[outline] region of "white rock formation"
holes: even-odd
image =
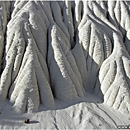
[[[2,68],[1,67],[3,55],[4,51],[3,53],[5,42],[4,41],[6,37],[5,36],[6,32],[6,28],[10,13],[9,11],[10,7],[10,2],[6,2],[0,1],[0,73]]]
[[[64,102],[71,102],[76,99],[84,97],[90,93],[101,98],[104,103],[118,110],[123,113],[130,113],[130,35],[130,5],[128,1],[85,1],[87,0],[79,1],[80,0],[72,1],[21,1],[17,0],[14,2],[1,2],[0,14],[2,15],[1,20],[1,28],[3,28],[0,32],[0,59],[4,58],[3,62],[4,64],[1,76],[0,91],[0,99],[2,100],[9,99],[16,111],[24,113],[27,109],[27,112],[38,111],[39,105],[42,104],[49,108],[55,107],[55,98]],[[10,20],[8,21],[9,13],[11,13]],[[5,41],[5,50],[3,53],[3,48]],[[12,12],[9,11],[12,7]],[[6,30],[6,23],[7,25],[7,33]]]

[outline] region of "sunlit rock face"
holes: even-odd
[[[0,100],[9,99],[13,106],[18,112],[33,111],[38,111],[39,105],[42,104],[49,108],[55,107],[55,99],[70,103],[79,98],[85,97],[86,95],[91,93],[101,99],[105,104],[114,108],[123,113],[130,113],[130,14],[130,1],[124,1],[81,1],[77,0],[73,1],[21,1],[17,0],[14,2],[0,2],[0,28],[0,68],[1,72],[0,87]]]

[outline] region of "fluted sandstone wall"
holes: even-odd
[[[75,99],[86,96],[89,92],[103,99],[106,104],[114,108],[119,110],[123,113],[130,113],[130,14],[130,2],[126,1],[85,1],[87,0],[79,1],[80,0],[72,1],[20,1],[18,0],[14,2],[0,2],[1,9],[0,11],[1,15],[0,46],[0,62],[1,66],[0,99],[2,100],[9,99],[12,104],[18,112],[33,111],[37,111],[40,104],[50,107],[55,106],[55,98],[66,102],[71,102]],[[6,29],[6,24],[7,26],[7,32]],[[4,48],[5,45],[5,52]]]

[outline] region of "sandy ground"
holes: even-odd
[[[58,101],[56,101],[57,107],[52,110],[49,110],[41,105],[39,111],[35,113],[31,113],[17,114],[16,113],[12,107],[8,102],[6,102],[1,105],[0,124],[0,129],[50,129],[116,129],[118,126],[123,125],[129,125],[129,119],[128,115],[123,115],[119,112],[111,108],[106,107],[103,103],[96,103],[100,101],[92,96],[90,94],[89,96],[83,99],[79,99],[78,101],[74,101],[73,104],[69,104]],[[30,119],[30,123],[25,125],[24,121],[26,118]]]

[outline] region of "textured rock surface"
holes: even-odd
[[[1,66],[2,62],[3,56],[4,51],[3,53],[5,43],[5,39],[6,37],[5,36],[6,32],[6,28],[10,14],[10,2],[6,2],[0,1],[0,73],[2,70]]]
[[[73,102],[73,100],[84,97],[90,93],[102,99],[102,102],[118,110],[123,113],[130,113],[130,29],[130,2],[126,1],[113,1],[109,2],[105,1],[67,1],[17,1],[13,2],[0,2],[0,21],[1,19],[0,28],[1,26],[0,35],[0,66],[2,63],[0,85],[0,100],[9,99],[16,111],[22,113],[26,111],[30,112],[34,111],[38,111],[39,105],[42,104],[49,108],[55,107],[55,98],[64,102]],[[6,24],[7,26],[7,32],[6,29]],[[5,50],[3,49],[5,45]]]

